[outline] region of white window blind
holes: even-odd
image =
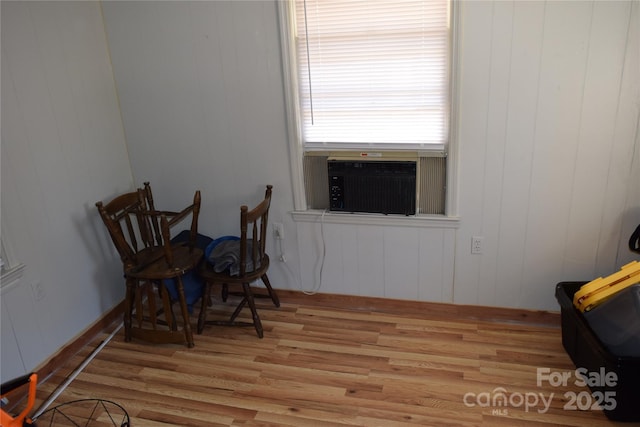
[[[449,60],[450,59],[449,0],[295,0],[296,50],[298,70],[300,112],[305,146],[337,146],[367,144],[388,144],[394,146],[405,144],[446,145],[448,137],[449,105]]]

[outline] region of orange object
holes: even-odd
[[[0,427],[21,427],[26,424],[32,424],[31,418],[26,418],[35,403],[37,380],[37,374],[31,373],[2,385],[2,394],[0,397],[4,397],[8,393],[17,388],[28,383],[29,384],[29,388],[27,404],[24,410],[17,416],[13,417],[2,409],[0,409]]]

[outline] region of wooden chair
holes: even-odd
[[[171,343],[186,342],[189,347],[194,346],[183,277],[197,266],[203,255],[202,249],[196,247],[197,229],[201,198],[199,190],[195,192],[193,203],[179,212],[161,211],[155,210],[149,185],[145,182],[145,188],[118,196],[106,205],[99,201],[96,205],[122,260],[126,286],[124,322],[125,330],[125,341],[137,338],[158,343],[173,342]],[[191,222],[186,242],[172,243],[172,230],[191,215]],[[182,317],[182,331],[178,331],[178,327],[172,306],[173,300],[170,289],[174,291]],[[134,308],[136,321],[133,322]]]
[[[233,256],[238,259],[236,275],[233,268],[220,271],[210,262],[202,262],[200,269],[200,276],[206,281],[198,320],[197,333],[202,333],[205,325],[254,326],[259,337],[263,338],[263,327],[255,303],[255,297],[269,297],[277,308],[280,304],[277,294],[271,285],[267,276],[267,271],[269,267],[269,258],[265,251],[268,217],[272,192],[272,186],[267,184],[264,200],[251,210],[244,204],[240,209],[240,238],[234,247],[238,252]],[[225,300],[227,295],[226,287],[236,285],[241,287],[242,291],[231,294],[238,295],[242,298],[229,320],[207,320],[208,303],[212,297],[212,288],[216,283],[223,287]],[[239,314],[246,305],[250,307],[253,323],[236,321]],[[261,293],[256,293],[250,284],[261,279],[266,288],[268,295]]]

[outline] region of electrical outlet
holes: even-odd
[[[478,236],[474,236],[471,240],[471,253],[474,254],[482,254],[483,250],[483,241],[484,237]]]
[[[273,223],[273,228],[274,236],[276,239],[283,240],[284,238],[283,224],[281,223]]]

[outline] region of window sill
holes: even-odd
[[[456,217],[439,215],[430,215],[420,214],[411,216],[356,213],[342,213],[319,210],[308,210],[304,211],[293,211],[292,214],[294,221],[298,222],[346,224],[362,225],[395,226],[441,228],[458,228],[460,224],[460,218]]]
[[[22,276],[25,268],[25,264],[20,264],[12,268],[2,271],[0,281],[0,287],[3,292],[13,287],[18,281]]]

